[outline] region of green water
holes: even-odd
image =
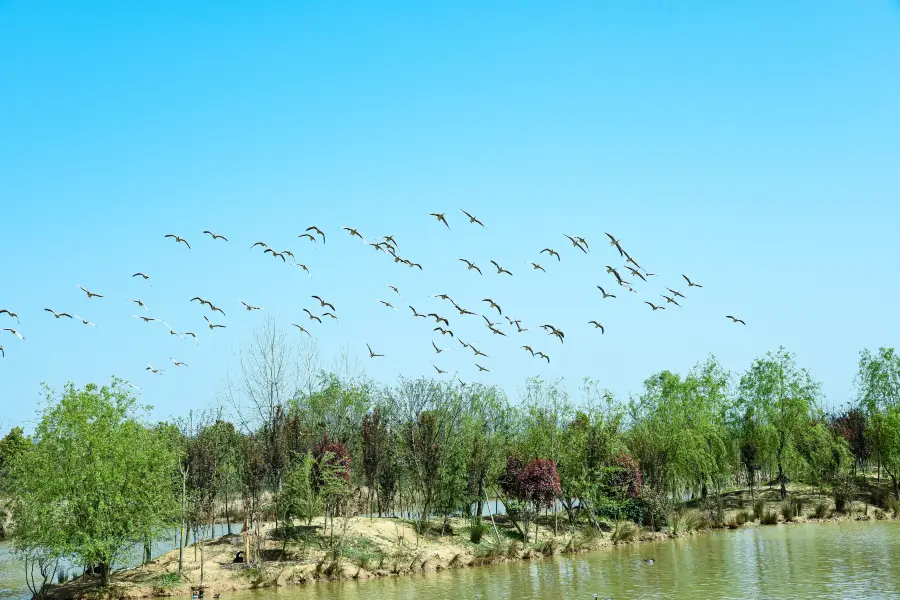
[[[400,599],[405,600],[494,599],[591,599],[596,592],[600,598],[631,599],[831,599],[852,600],[900,598],[900,522],[862,523],[841,523],[766,527],[718,532],[671,541],[608,549],[580,555],[359,582],[341,582],[228,594],[228,600],[303,600],[311,598],[326,600]],[[2,580],[10,574],[0,561],[0,589],[14,586]],[[653,566],[642,562],[643,558],[654,558]]]

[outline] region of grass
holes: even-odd
[[[900,517],[900,500],[892,497],[887,497],[884,502],[884,511],[892,511],[896,517]]]
[[[621,521],[616,523],[611,535],[611,538],[614,543],[626,543],[635,541],[638,537],[639,529],[635,524],[629,521]]]
[[[179,585],[182,581],[182,577],[180,573],[176,572],[167,572],[157,577],[154,582],[155,586],[165,590]]]
[[[482,541],[481,540],[489,528],[485,523],[479,521],[471,526],[469,534],[471,543],[478,544]]]
[[[747,510],[739,510],[735,516],[735,521],[737,525],[741,526],[750,521],[751,521],[751,517]]]
[[[765,511],[760,520],[761,525],[774,525],[778,523],[778,513],[774,511],[769,511]]]
[[[813,511],[812,516],[817,519],[823,519],[828,518],[830,511],[827,501],[821,501],[816,504]]]
[[[766,511],[765,510],[766,503],[764,499],[760,498],[755,500],[753,504],[753,510],[754,520],[762,520],[763,517]]]
[[[699,512],[695,509],[690,509],[678,508],[669,514],[668,518],[670,535],[675,536],[697,530],[703,528],[704,522]]]

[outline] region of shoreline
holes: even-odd
[[[433,524],[431,531],[418,538],[409,521],[393,518],[356,517],[349,520],[343,550],[338,556],[307,541],[301,546],[287,544],[287,556],[281,556],[283,542],[272,539],[272,525],[265,526],[263,554],[274,558],[254,567],[231,563],[234,554],[243,548],[240,534],[203,541],[205,597],[233,592],[274,587],[299,586],[338,581],[364,580],[538,559],[561,555],[594,552],[620,545],[635,545],[728,530],[769,526],[754,520],[736,526],[732,513],[729,526],[686,530],[673,535],[667,531],[653,531],[648,528],[635,528],[634,536],[617,539],[616,526],[606,523],[601,533],[585,529],[554,533],[554,517],[541,518],[538,540],[525,545],[514,537],[514,528],[503,518],[497,519],[500,543],[489,519],[484,521],[488,528],[479,544],[469,541],[469,519],[452,519],[441,536],[441,524]],[[177,577],[178,549],[169,551],[144,566],[114,572],[109,587],[101,588],[98,581],[77,579],[49,588],[47,598],[55,600],[113,600],[181,596],[189,597],[200,581],[200,563],[194,559],[195,546],[185,547],[183,577]],[[862,514],[863,503],[855,501],[853,510],[846,514],[833,513],[826,518],[800,516],[786,522],[780,513],[775,524],[804,525],[853,521],[895,520],[899,518],[868,505],[866,515]],[[299,527],[307,538],[321,544],[324,539],[315,534],[322,522],[320,517],[309,527]]]

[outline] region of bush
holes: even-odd
[[[778,520],[778,514],[774,511],[766,511],[762,516],[760,520],[762,525],[772,525],[777,524]]]
[[[761,520],[764,515],[765,511],[765,499],[760,498],[755,500],[753,506],[753,514],[755,520]]]
[[[687,509],[683,507],[679,507],[672,511],[668,517],[670,535],[675,536],[692,531],[697,530],[703,527],[703,520],[699,512],[694,509]]]
[[[611,538],[614,543],[626,543],[634,541],[637,539],[639,531],[638,527],[634,523],[627,521],[618,521],[611,535]]]
[[[794,512],[794,508],[789,499],[788,498],[781,506],[780,510],[785,522],[792,522],[795,516]]]
[[[646,522],[645,509],[640,500],[625,500],[620,502],[607,498],[603,498],[594,506],[595,514],[598,518],[613,521],[621,519],[626,519],[636,523]]]
[[[829,514],[829,507],[827,501],[820,501],[815,507],[812,516],[817,519],[823,519],[828,518]]]
[[[842,513],[848,511],[857,493],[857,487],[853,476],[848,473],[844,473],[836,476],[832,483],[832,492],[835,503],[835,511]]]
[[[640,496],[634,502],[640,509],[642,519],[635,522],[641,522],[644,526],[651,527],[657,530],[669,524],[667,519],[670,509],[670,505],[668,499],[665,494],[654,491],[648,487],[644,487]]]
[[[485,523],[479,521],[472,525],[470,529],[470,541],[475,544],[479,543],[489,528]]]
[[[884,507],[885,511],[893,511],[895,517],[900,517],[900,500],[892,497],[888,497],[884,502]]]
[[[735,523],[740,526],[746,523],[751,520],[749,513],[745,510],[741,510],[736,513],[735,519]]]
[[[886,514],[882,509],[878,508],[874,510],[874,518],[877,520],[884,520],[888,518]]]

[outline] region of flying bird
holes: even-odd
[[[387,284],[387,288],[388,287],[392,290],[399,296],[400,296],[402,300],[402,296],[399,291],[397,287],[389,284]]]
[[[575,236],[575,239],[588,250],[589,250],[589,246],[585,238],[579,236]]]
[[[463,308],[458,305],[454,304],[454,306],[458,311],[461,316],[470,315],[474,315],[477,314],[473,312]]]
[[[550,357],[542,352],[538,352],[534,354],[536,355],[534,356],[542,358],[546,360],[549,365],[550,361]]]
[[[102,298],[103,296],[99,294],[90,291],[80,285],[77,285],[78,289],[79,288],[87,294],[88,299],[95,297]]]
[[[543,253],[546,252],[551,256],[555,256],[559,262],[561,260],[560,257],[559,253],[554,250],[550,248],[545,248],[539,253]]]
[[[201,298],[202,297],[196,296],[198,297],[194,297],[190,300],[191,302],[195,301],[199,301],[201,305],[205,304],[209,306],[210,308],[214,305],[209,301]]]
[[[467,264],[467,270],[473,270],[473,269],[478,271],[481,276],[482,272],[479,267],[472,262],[468,260],[462,258],[458,259],[458,260]]]
[[[431,296],[437,298],[444,300],[449,300],[450,302],[455,304],[455,303],[452,298],[448,297],[450,296],[446,294],[437,294],[439,295]]]
[[[685,296],[679,292],[670,288],[666,288],[669,292],[673,294],[674,297],[678,297],[685,298]]]
[[[492,260],[490,261],[497,269],[498,274],[503,274],[505,273],[511,276],[513,275],[511,272],[505,269],[499,265],[496,261]]]
[[[449,326],[449,322],[447,318],[439,316],[438,314],[434,313],[430,313],[426,316],[430,317],[434,317],[437,324],[438,323],[444,322],[445,325]]]
[[[382,354],[378,354],[374,353],[368,343],[366,343],[369,352],[370,358],[383,357],[385,356]]]
[[[450,229],[450,227],[445,217],[445,213],[430,213],[430,216],[434,216],[437,220],[441,222],[449,229]]]
[[[746,325],[746,324],[743,320],[730,315],[726,315],[726,318],[731,319],[733,323],[742,323],[740,324]]]
[[[546,271],[540,264],[528,261],[524,264],[528,264],[532,266],[534,270],[540,270],[546,273]]]
[[[409,307],[412,311],[413,312],[413,316],[416,317],[426,318],[426,315],[422,314],[417,312],[415,308],[410,305]]]
[[[505,333],[498,329],[492,326],[488,328],[492,331],[493,334],[502,336],[507,337]]]
[[[166,324],[169,328],[169,334],[178,337],[183,340],[184,338],[185,340],[184,335],[178,333],[172,329],[166,322]]]
[[[378,299],[375,299],[379,302],[385,306],[393,309],[393,310],[397,311],[397,309],[389,302]]]
[[[490,357],[485,353],[477,349],[474,345],[470,344],[469,343],[469,348],[473,350],[475,356],[482,356],[486,358]]]
[[[132,274],[132,278],[140,276],[141,277],[145,280],[147,280],[151,278],[143,272],[138,272],[133,275]]]
[[[479,372],[490,372],[490,370],[476,363],[472,363],[479,369]]]
[[[470,223],[474,223],[483,226],[481,227],[485,227],[483,223],[477,218],[466,211],[461,209],[462,212],[470,219]]]
[[[269,248],[269,247],[266,243],[259,241],[251,245],[251,249],[257,246],[261,246],[265,249]]]
[[[446,371],[441,369],[436,366],[432,364],[433,368],[436,370],[438,375],[445,374],[448,372]]]
[[[361,240],[365,241],[365,240],[361,234],[356,229],[348,227],[342,227],[342,229],[348,231],[351,237],[355,236],[360,238]]]
[[[322,322],[321,318],[317,316],[312,313],[307,309],[303,309],[309,316],[310,320],[315,320],[319,322],[319,323],[323,323]]]
[[[198,345],[198,339],[195,333],[191,332],[185,332],[181,335],[186,336],[192,336],[195,342],[195,345]]]
[[[180,361],[177,360],[171,357],[169,357],[176,367],[183,366],[188,367],[187,363]]]
[[[646,282],[646,279],[640,270],[634,268],[626,265],[626,269],[630,271],[633,275],[638,277],[642,279],[642,280]]]
[[[322,237],[323,244],[325,243],[326,239],[325,233],[322,230],[315,226],[311,226],[306,229],[306,233],[312,231],[318,235]],[[314,237],[312,241],[316,241]]]
[[[573,237],[566,234],[564,234],[572,243],[573,246],[581,250],[586,254],[587,250],[582,246],[579,240]]]
[[[448,329],[446,329],[439,327],[437,327],[432,330],[434,331],[439,331],[442,335],[446,335],[448,334],[452,336],[450,337],[455,337],[452,331]]]
[[[284,256],[284,253],[278,252],[272,249],[272,248],[268,248],[264,250],[264,253],[270,253],[275,257],[281,258],[286,264],[286,260]]]
[[[190,250],[190,246],[188,242],[183,238],[174,234],[168,234],[163,237],[168,238],[172,238],[174,239],[176,243],[181,243],[185,244]]]
[[[151,317],[146,316],[132,315],[132,318],[137,318],[142,320],[146,323],[148,323],[152,321],[157,321],[158,319]]]
[[[0,315],[5,314],[7,314],[9,317],[14,318],[20,323],[19,318],[17,314],[7,309],[0,309]]]
[[[307,330],[303,327],[297,324],[292,324],[293,326],[297,328],[302,332],[306,333],[307,335],[311,337],[311,335],[308,330]]]
[[[296,263],[298,264],[294,265],[302,269],[311,277],[311,274],[308,267],[304,264]]]
[[[225,236],[217,234],[213,232],[208,230],[205,230],[201,233],[205,234],[210,235],[213,241],[217,239],[221,239],[226,241],[227,243],[228,239]]]
[[[240,299],[238,299],[241,304],[245,307],[248,312],[255,310],[262,310],[262,308],[260,307],[253,306],[247,303]]]
[[[300,238],[307,238],[315,243],[317,243],[318,240],[311,234],[309,233],[305,233],[298,236]]]
[[[528,345],[524,345],[520,347],[530,352],[533,357],[535,355],[535,351],[529,346]]]
[[[2,355],[5,359],[5,352],[3,347],[1,345],[0,348],[0,355]]]
[[[663,294],[660,295],[665,299],[666,299],[667,303],[674,304],[677,306],[682,306],[672,297]]]
[[[603,299],[611,297],[612,298],[616,298],[616,296],[612,294],[607,293],[604,289],[604,288],[598,285],[599,286],[595,286],[601,291]]]
[[[333,311],[335,310],[335,306],[330,303],[323,300],[320,296],[314,295],[310,297],[320,302],[320,306],[323,307],[328,307]]]
[[[57,320],[61,317],[66,317],[71,319],[74,317],[68,313],[64,312],[60,313],[56,313],[56,312],[49,308],[45,308],[44,310],[51,313]]]
[[[652,311],[660,310],[664,310],[665,308],[666,307],[656,305],[651,302],[645,300],[645,304],[648,304],[654,310]]]
[[[603,325],[599,322],[595,320],[592,320],[587,323],[592,324],[594,324],[593,325],[601,330],[601,334],[605,334],[605,329]]]
[[[502,315],[502,310],[500,306],[493,300],[489,298],[484,298],[483,301],[489,303],[490,308],[497,309],[498,313]]]
[[[148,370],[155,374],[161,373],[165,370],[153,368],[152,365],[148,365],[145,370]]]
[[[462,346],[466,348],[470,347],[470,344],[465,343],[464,341],[458,338],[457,339]]]
[[[686,275],[682,274],[682,277],[686,280],[689,285],[689,287],[696,287],[701,288],[704,286],[695,283],[690,280]]]
[[[4,329],[0,329],[0,331],[7,331],[16,336],[19,337],[20,340],[24,340],[24,336],[22,336],[22,334],[16,330],[11,328],[2,328]]]
[[[447,350],[447,348],[441,348],[437,347],[435,343],[432,340],[431,344],[432,342],[433,347],[437,354],[439,354],[445,350]]]
[[[328,317],[338,322],[338,318],[334,313],[330,312],[324,312],[321,317]]]
[[[616,247],[619,252],[620,256],[624,256],[625,253],[620,244],[620,241],[615,238],[610,234],[606,232],[606,234],[610,239],[610,245]]]
[[[227,326],[212,323],[204,314],[204,318],[207,322],[210,330],[212,330],[216,328],[224,328]]]
[[[77,315],[74,315],[74,318],[79,320],[85,325],[96,327],[96,325],[81,317]]]

